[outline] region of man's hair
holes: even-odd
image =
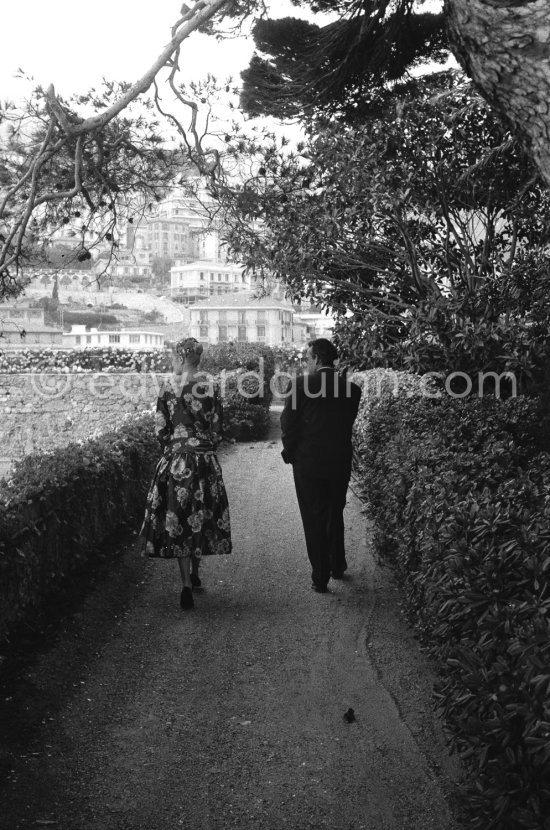
[[[336,347],[328,339],[322,338],[311,341],[308,345],[311,350],[312,356],[320,360],[321,365],[332,366],[338,358],[338,353]]]

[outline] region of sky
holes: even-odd
[[[0,51],[0,100],[24,97],[29,85],[13,77],[19,68],[34,77],[35,85],[46,87],[53,83],[58,94],[65,96],[76,92],[81,93],[100,83],[101,79],[135,81],[153,63],[171,37],[170,29],[179,16],[181,0],[95,0],[83,5],[72,0],[10,0],[2,14],[2,47]],[[253,51],[252,38],[241,38],[218,43],[215,38],[195,33],[183,43],[181,59],[182,80],[198,80],[211,73],[224,80],[230,75],[239,82],[239,72],[247,66]],[[306,16],[285,0],[274,0],[272,16]]]
[[[171,26],[178,20],[182,0],[96,0],[84,5],[71,0],[10,0],[2,14],[2,47],[0,51],[0,101],[26,98],[34,86],[40,85],[46,89],[53,82],[57,94],[65,98],[74,93],[83,94],[93,87],[99,87],[104,76],[107,80],[136,81],[151,66],[171,37]],[[202,80],[211,72],[222,83],[231,75],[234,85],[240,85],[240,72],[248,65],[255,45],[250,36],[218,41],[214,37],[193,33],[182,45],[179,81]],[[310,11],[292,6],[289,0],[269,0],[271,17],[298,16],[314,19]],[[236,112],[220,101],[216,108],[217,124],[210,127],[222,133],[228,128]],[[273,119],[262,119],[262,126],[295,140],[303,138],[298,125],[280,127]],[[164,105],[174,99],[167,88],[160,85]],[[441,5],[441,0],[425,0],[424,8],[434,10]],[[19,68],[34,78],[32,83],[15,77]],[[203,107],[199,112],[199,129],[205,113]],[[84,116],[92,114],[81,107],[77,110]],[[166,138],[171,140],[170,128],[165,126]],[[329,18],[315,17],[320,22],[327,22]]]

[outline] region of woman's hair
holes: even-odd
[[[312,356],[318,358],[323,366],[332,366],[338,358],[338,353],[336,347],[328,339],[320,338],[310,342],[308,345],[311,350]]]
[[[191,362],[198,363],[198,362],[203,351],[203,345],[194,338],[188,337],[177,342],[174,347],[175,352],[184,363],[187,360]]]

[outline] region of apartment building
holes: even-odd
[[[126,246],[129,251],[140,252],[146,252],[150,261],[156,257],[169,258],[181,264],[203,259],[210,261],[225,261],[225,255],[220,239],[221,224],[210,217],[208,207],[208,195],[202,192],[198,197],[191,195],[185,195],[183,191],[175,190],[141,217],[127,226]]]
[[[271,296],[258,298],[253,296],[251,292],[239,292],[211,296],[205,300],[200,300],[189,308],[190,316],[189,334],[204,343],[213,344],[230,341],[248,342],[261,342],[267,345],[277,345],[282,343],[303,342],[295,340],[295,336],[302,337],[303,327],[299,325],[294,329],[294,313],[292,305],[284,300]]]
[[[171,280],[170,295],[172,300],[187,306],[212,296],[217,296],[242,291],[249,291],[253,286],[253,279],[248,275],[244,274],[242,266],[216,261],[200,260],[185,264],[179,264],[171,268]]]

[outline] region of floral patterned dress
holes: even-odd
[[[213,384],[196,375],[190,382],[178,387],[177,380],[167,382],[159,394],[156,413],[157,436],[163,449],[163,454],[157,465],[148,494],[144,520],[140,533],[145,537],[147,552],[151,557],[170,558],[230,553],[232,546],[228,502],[221,470],[215,450],[222,437],[222,411],[219,392]]]

